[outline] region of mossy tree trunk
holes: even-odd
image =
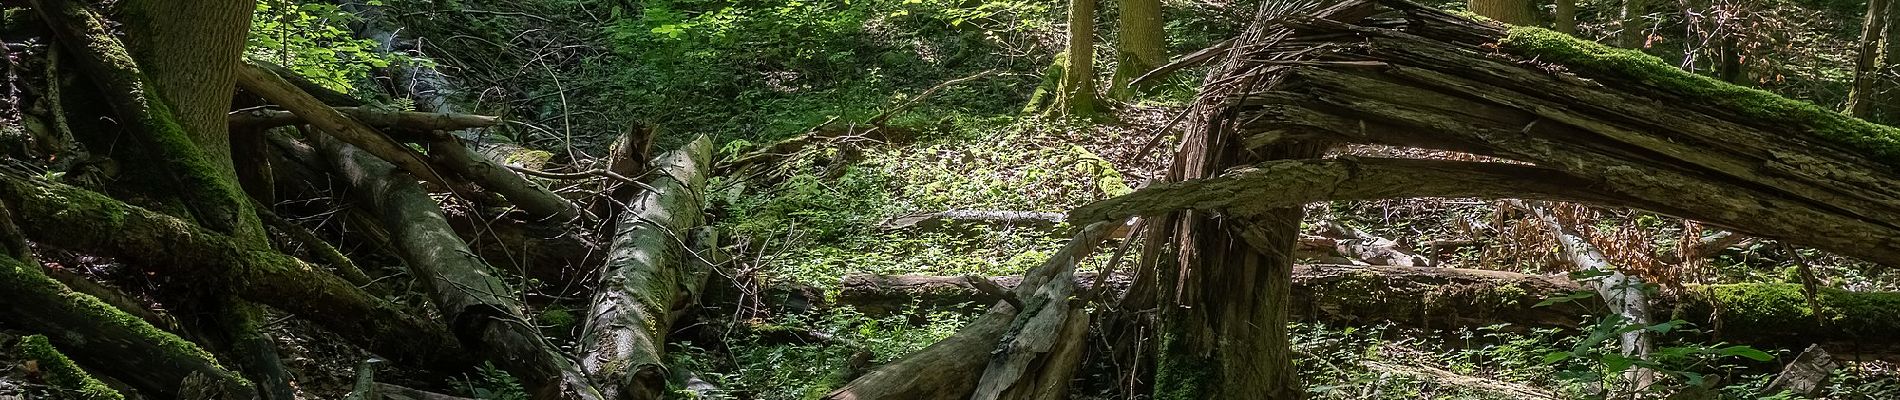
[[[128,122],[155,158],[166,161],[159,170],[177,185],[159,190],[158,197],[175,195],[183,199],[191,218],[211,229],[247,244],[262,246],[268,242],[247,196],[238,187],[225,113],[230,107],[235,84],[233,72],[244,48],[255,3],[248,1],[198,1],[182,3],[152,0],[136,0],[123,3],[124,28],[133,45],[129,49],[110,34],[84,3],[64,0],[43,0],[34,3],[64,43],[79,57],[82,66],[100,86],[116,112]],[[262,310],[219,287],[198,287],[199,283],[188,283],[160,294],[177,307],[190,329],[227,354],[273,398],[288,399],[293,395],[288,376],[275,352],[274,343],[262,330]]]
[[[1469,0],[1467,4],[1470,11],[1479,15],[1512,25],[1518,25],[1533,26],[1541,24],[1541,16],[1533,3],[1528,0]]]
[[[1847,93],[1847,115],[1856,118],[1868,118],[1875,101],[1875,82],[1879,82],[1878,74],[1891,63],[1892,55],[1887,54],[1887,45],[1880,45],[1889,31],[1894,5],[1891,0],[1868,0],[1868,14],[1860,26],[1860,41],[1853,46],[1861,52],[1854,58],[1854,81]]]
[[[1638,49],[1645,47],[1648,39],[1648,31],[1649,27],[1647,15],[1647,9],[1649,4],[1647,0],[1624,0],[1619,11],[1618,21],[1620,30],[1617,35],[1616,45],[1623,48]]]
[[[1069,0],[1067,44],[1063,57],[1057,60],[1062,64],[1061,79],[1057,88],[1055,100],[1048,111],[1054,115],[1089,117],[1098,113],[1098,99],[1094,76],[1093,58],[1094,52],[1094,24],[1096,0]]]
[[[1110,96],[1119,99],[1130,99],[1140,88],[1131,86],[1132,81],[1154,68],[1167,62],[1161,0],[1119,0],[1119,29],[1117,47],[1117,65],[1111,80]]]

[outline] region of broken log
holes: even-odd
[[[1002,228],[1021,227],[1039,231],[1052,231],[1066,219],[1064,213],[1020,211],[973,210],[948,210],[948,211],[913,214],[889,219],[880,223],[878,227],[883,230],[909,230],[932,231],[958,225],[980,225]]]
[[[449,169],[477,183],[483,188],[497,193],[527,213],[529,221],[561,226],[580,217],[580,212],[577,205],[548,189],[527,179],[488,157],[470,150],[460,139],[449,137],[428,143],[431,156]]]
[[[997,302],[985,313],[948,338],[937,342],[905,358],[880,367],[821,397],[828,400],[865,400],[888,399],[944,400],[967,399],[975,389],[990,359],[971,355],[988,354],[995,350],[1004,334],[1010,330],[1019,310],[1007,303]],[[1034,290],[1051,279],[1062,266],[1085,257],[1114,230],[1112,223],[1095,223],[1084,227],[1043,264],[1025,273],[1022,280],[1027,283],[1014,289],[1018,298],[1030,297]]]
[[[246,63],[238,68],[239,85],[247,91],[264,98],[294,113],[327,135],[331,135],[397,166],[416,177],[448,188],[458,193],[471,193],[467,184],[437,172],[425,156],[393,139],[385,134],[345,115],[300,89],[274,73],[258,66]]]
[[[701,136],[682,147],[659,157],[645,183],[648,189],[631,198],[616,224],[600,291],[594,299],[580,340],[583,355],[580,367],[601,385],[602,394],[613,399],[659,400],[665,393],[664,342],[674,323],[704,285],[708,271],[694,271],[698,256],[686,250],[687,232],[703,223],[704,191],[709,175],[712,145],[708,138]]]
[[[1301,320],[1348,324],[1394,323],[1401,326],[1432,330],[1476,328],[1507,323],[1519,328],[1577,328],[1592,321],[1585,317],[1605,311],[1601,306],[1566,302],[1537,307],[1543,301],[1590,289],[1567,277],[1457,268],[1337,265],[1316,264],[1294,266],[1292,315]],[[1680,295],[1652,297],[1650,307],[1695,324],[1718,340],[1799,348],[1821,342],[1843,360],[1900,359],[1900,338],[1880,335],[1900,328],[1900,307],[1883,310],[1883,304],[1900,304],[1900,293],[1822,290],[1823,316],[1834,323],[1817,327],[1798,284],[1730,284],[1726,285],[1690,285]],[[836,299],[838,305],[876,309],[902,309],[906,298],[944,304],[994,301],[960,277],[900,275],[896,276],[848,275]],[[990,279],[1000,286],[1016,289],[1018,277],[999,277]],[[1084,288],[1093,279],[1083,274],[1074,278]]]
[[[391,110],[360,107],[333,107],[337,111],[353,119],[373,127],[386,128],[395,128],[413,131],[448,131],[496,126],[503,121],[498,117],[467,114],[437,113]],[[228,117],[229,123],[235,127],[259,130],[307,123],[304,118],[290,111],[259,109],[232,112]]]
[[[354,189],[350,193],[369,209],[389,234],[397,253],[420,282],[463,345],[521,379],[539,399],[602,399],[571,359],[559,352],[523,315],[517,292],[500,278],[502,274],[471,251],[450,226],[437,202],[409,175],[399,172],[396,166],[331,136],[317,135],[311,138],[333,166],[332,171]]]

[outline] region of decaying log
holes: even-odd
[[[1413,253],[1396,242],[1335,221],[1328,220],[1312,226],[1308,231],[1324,238],[1333,240],[1333,250],[1341,255],[1373,265],[1410,266],[1428,266],[1431,262],[1427,258]],[[1301,246],[1305,246],[1309,243],[1302,237]]]
[[[1782,372],[1776,375],[1762,395],[1771,395],[1786,391],[1790,391],[1797,395],[1811,397],[1819,396],[1834,372],[1841,366],[1828,352],[1818,345],[1813,345],[1806,349],[1784,367]]]
[[[990,359],[971,355],[989,354],[996,349],[1002,336],[1012,329],[1013,320],[1019,315],[1019,310],[1009,304],[999,302],[950,337],[937,342],[910,356],[880,367],[848,383],[822,398],[830,400],[915,399],[920,400],[944,400],[967,399],[975,389]],[[1033,291],[1054,278],[1059,269],[1085,257],[1114,230],[1111,223],[1097,223],[1086,226],[1043,264],[1025,273],[1022,284],[1014,290],[1018,298],[1025,298],[1035,295]]]
[[[680,312],[702,290],[708,271],[690,267],[699,255],[686,252],[687,232],[703,223],[704,191],[710,168],[712,143],[703,135],[684,146],[658,158],[645,185],[651,187],[632,198],[616,225],[602,284],[592,304],[582,335],[582,368],[601,385],[602,393],[609,398],[656,400],[665,395],[665,364],[663,359],[665,340]]]
[[[1454,330],[1506,324],[1521,328],[1576,328],[1590,322],[1587,316],[1603,313],[1601,305],[1563,302],[1535,308],[1542,301],[1592,289],[1567,277],[1455,268],[1310,264],[1294,266],[1291,314],[1302,320],[1347,324],[1393,323],[1401,326],[1432,330]],[[1799,284],[1734,284],[1730,285],[1689,285],[1681,295],[1650,298],[1650,309],[1667,311],[1706,330],[1718,339],[1736,342],[1799,348],[1816,342],[1835,350],[1838,359],[1900,359],[1900,338],[1879,334],[1886,329],[1900,329],[1900,308],[1882,310],[1882,304],[1900,304],[1900,293],[1822,290],[1824,317],[1836,324],[1815,327]],[[906,298],[941,304],[994,301],[958,277],[857,275],[848,277],[836,300],[841,307],[902,308]],[[991,280],[1004,287],[1017,288],[1017,277],[998,277]],[[1078,275],[1076,283],[1084,285],[1091,280]]]
[[[922,310],[948,310],[963,307],[974,312],[1005,299],[976,287],[969,277],[948,276],[855,274],[843,277],[839,284],[839,292],[835,299],[837,304],[851,307],[861,313],[872,316],[888,315],[914,308]],[[1007,291],[1020,286],[1021,276],[988,277],[989,282]],[[1092,289],[1096,273],[1076,273],[1073,280],[1084,289]],[[1115,293],[1125,288],[1129,282],[1124,279],[1113,279],[1106,283]]]
[[[556,194],[547,188],[530,181],[506,167],[481,154],[472,151],[458,139],[451,137],[429,143],[430,155],[449,169],[502,196],[527,213],[530,221],[546,223],[557,226],[561,226],[580,217],[579,208],[572,202]]]
[[[359,107],[333,107],[340,113],[370,126],[382,128],[397,128],[414,131],[448,131],[496,126],[503,121],[498,117],[478,115],[387,110]],[[266,129],[276,127],[303,124],[305,120],[293,112],[277,110],[258,109],[233,112],[228,117],[230,125],[251,129]]]
[[[399,167],[404,171],[424,180],[441,185],[459,193],[472,193],[467,184],[438,172],[423,155],[398,142],[381,132],[345,115],[295,86],[269,70],[248,63],[238,68],[239,85],[247,91],[264,98],[294,113],[326,134],[333,136]]]
[[[515,290],[500,279],[501,274],[480,257],[473,253],[451,228],[437,202],[410,177],[383,160],[332,137],[319,135],[312,137],[341,179],[353,188],[352,194],[370,209],[389,234],[397,253],[425,288],[457,337],[476,353],[525,381],[539,399],[602,399],[571,359],[549,343],[525,317]]]
[[[1093,248],[1078,248],[1075,257],[1060,257],[1053,259],[1051,276],[1039,280],[1033,275],[1027,275],[1025,281],[1032,284],[1040,282],[1040,287],[1018,286],[1016,297],[1026,300],[1009,303],[1020,310],[996,347],[970,398],[976,400],[1020,399],[1025,400],[1067,399],[1070,380],[1076,374],[1083,351],[1090,318],[1076,295],[1075,269],[1082,257],[1091,252]],[[1089,243],[1101,243],[1115,227],[1102,222],[1085,227],[1080,234]]]
[[[213,285],[228,285],[241,296],[304,318],[374,353],[405,364],[438,367],[466,365],[465,354],[441,325],[404,312],[401,307],[365,292],[322,269],[259,245],[246,245],[183,220],[127,204],[90,191],[9,172],[0,172],[0,199],[18,215],[17,223],[39,244],[115,258],[141,268],[159,279],[173,278]]]

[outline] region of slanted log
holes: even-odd
[[[449,131],[487,127],[499,125],[502,121],[499,117],[467,114],[441,113],[389,110],[360,107],[333,107],[340,113],[370,126],[382,128],[395,128],[414,131]],[[258,130],[306,123],[304,118],[290,111],[260,109],[234,112],[229,115],[229,123],[235,127]]]
[[[688,232],[703,223],[704,191],[710,168],[712,143],[703,136],[658,158],[645,185],[651,188],[635,195],[618,219],[599,294],[594,298],[581,339],[583,357],[581,365],[590,377],[601,383],[602,393],[610,398],[656,400],[665,395],[665,365],[663,357],[666,337],[683,309],[690,305],[705,283],[707,271],[690,267],[699,263],[685,248]]]
[[[1089,313],[1080,307],[1084,303],[1076,297],[1075,269],[1083,254],[1093,250],[1084,248],[1079,250],[1074,257],[1059,257],[1053,258],[1051,275],[1044,280],[1028,275],[1026,281],[1034,284],[1040,281],[1040,287],[1018,287],[1015,296],[1024,300],[1010,303],[1020,310],[994,349],[970,399],[977,400],[1020,399],[1024,400],[1067,399],[1070,380],[1076,374],[1085,344],[1090,319]],[[1103,222],[1083,228],[1082,236],[1105,239],[1114,228]],[[972,281],[981,288],[987,287],[981,279]]]
[[[423,155],[405,146],[383,133],[345,115],[295,86],[269,70],[248,63],[238,68],[239,85],[247,91],[264,98],[294,113],[326,134],[333,136],[395,165],[418,178],[447,187],[459,193],[469,193],[467,184],[438,172]]]
[[[887,399],[947,400],[967,399],[971,395],[990,360],[985,357],[972,357],[978,354],[991,354],[1005,333],[1012,329],[1012,323],[1020,311],[1006,302],[997,302],[986,312],[946,339],[937,342],[905,358],[880,367],[821,397],[828,400],[864,400]],[[1053,279],[1062,267],[1085,257],[1114,230],[1111,223],[1095,223],[1084,227],[1043,264],[1025,273],[1022,280],[1027,283],[1016,288],[1014,294],[1019,298],[1030,297],[1035,289]]]
[[[9,172],[0,172],[0,200],[17,214],[20,226],[37,244],[117,258],[160,279],[179,279],[211,285],[226,285],[242,297],[299,316],[371,352],[404,364],[452,369],[465,364],[467,355],[439,324],[407,313],[399,306],[374,296],[318,267],[259,245],[245,244],[177,218],[127,204],[87,190]]]
[[[472,252],[449,225],[439,205],[414,179],[384,160],[326,135],[312,137],[341,179],[355,189],[350,193],[369,208],[388,232],[397,253],[422,284],[460,341],[474,352],[525,381],[538,399],[602,399],[571,359],[559,352],[523,315],[516,291],[500,279],[501,273]]]

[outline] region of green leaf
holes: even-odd
[[[1737,356],[1746,358],[1757,361],[1769,361],[1775,358],[1770,354],[1746,345],[1737,345],[1718,349],[1716,353],[1725,356]]]
[[[1541,364],[1551,364],[1571,358],[1573,354],[1569,352],[1559,351],[1546,354],[1542,359]]]
[[[1560,303],[1569,302],[1589,298],[1595,296],[1595,293],[1590,291],[1578,291],[1566,295],[1550,298],[1533,305],[1534,308],[1539,307],[1544,307]]]

